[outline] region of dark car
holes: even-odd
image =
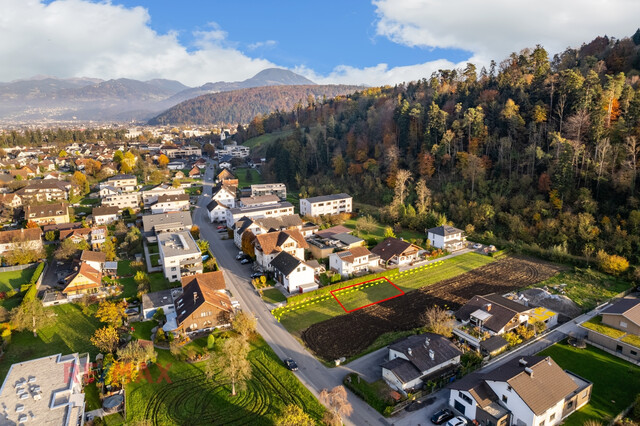
[[[253,279],[258,278],[264,275],[265,274],[257,272],[252,274],[251,273],[251,278]]]
[[[440,410],[434,414],[431,418],[431,422],[434,424],[439,425],[453,418],[454,417],[454,413],[450,410],[445,408]]]
[[[292,359],[290,358],[288,358],[284,360],[284,362],[287,368],[292,371],[297,371],[298,369],[297,363]]]
[[[244,258],[239,262],[244,265],[245,264],[251,263],[251,259],[249,258]]]
[[[216,232],[221,233],[227,233],[227,231],[224,227],[223,229],[220,229]]]

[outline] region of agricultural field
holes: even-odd
[[[549,263],[523,258],[505,258],[449,279],[438,282],[393,299],[358,310],[347,315],[338,316],[310,326],[301,333],[304,344],[320,358],[328,361],[342,357],[353,357],[364,351],[384,334],[415,329],[423,325],[421,317],[426,307],[436,305],[455,310],[476,294],[486,294],[496,292],[502,293],[529,286],[553,276],[560,271],[560,267]]]
[[[462,255],[420,267],[407,272],[395,275],[389,274],[388,279],[401,290],[406,293],[454,277],[495,261],[492,258],[475,253],[467,253]],[[274,313],[289,332],[299,337],[302,331],[312,325],[339,315],[344,315],[345,311],[329,293],[313,302],[303,306],[287,306],[287,308],[295,308],[282,313],[283,309]],[[354,291],[350,297],[355,297],[362,300],[361,306],[365,306],[364,300],[379,301],[391,296],[392,294],[384,295],[388,292],[398,294],[397,290],[392,290],[385,286],[376,286],[364,287],[358,286],[358,291]],[[368,280],[366,276],[358,280],[352,280],[345,282],[344,287]]]
[[[208,380],[204,373],[206,361],[193,364],[177,360],[167,350],[157,350],[158,354],[157,364],[151,367],[148,375],[152,381],[142,380],[127,385],[127,406],[128,420],[132,422],[145,420],[154,425],[180,425],[185,424],[200,425],[219,424],[238,425],[243,424],[272,425],[287,404],[295,404],[301,407],[314,419],[319,422],[325,410],[315,398],[282,363],[262,338],[258,337],[253,340],[249,359],[252,365],[252,377],[247,384],[247,388],[234,397],[230,396],[230,385],[227,381],[215,378]],[[190,345],[202,345],[201,341],[195,341]],[[166,368],[166,376],[162,375],[162,368]]]

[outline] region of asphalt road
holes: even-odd
[[[239,302],[241,309],[250,311],[256,316],[258,324],[258,331],[275,352],[282,360],[290,356],[297,362],[299,369],[295,374],[308,389],[317,396],[322,389],[329,389],[342,384],[342,380],[347,373],[351,371],[350,367],[327,368],[305,350],[301,343],[285,330],[283,326],[277,322],[250,283],[251,270],[249,265],[242,265],[234,259],[238,251],[232,240],[222,240],[222,236],[227,235],[218,233],[214,224],[209,223],[206,208],[211,199],[213,169],[208,167],[205,174],[203,193],[199,200],[193,215],[193,222],[200,228],[201,238],[209,241],[211,249],[224,273],[227,287]],[[349,418],[343,419],[345,424],[362,425],[386,425],[390,424],[381,415],[349,391],[349,401],[353,407],[353,413]]]

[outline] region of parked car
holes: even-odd
[[[473,247],[472,245],[473,249],[478,249],[482,248],[482,244],[478,243],[474,244]]]
[[[245,254],[241,252],[242,253],[237,254],[235,258],[236,260],[240,260],[244,258],[245,256]]]
[[[253,279],[258,278],[264,275],[264,274],[260,272],[256,272],[252,274],[251,273],[251,278]]]
[[[465,418],[461,416],[456,416],[458,417],[453,418],[446,423],[446,426],[467,426],[468,422]]]
[[[298,369],[297,363],[292,359],[290,358],[288,358],[284,360],[284,363],[287,368],[292,371],[297,371]]]
[[[249,258],[244,258],[239,262],[244,265],[245,264],[251,263],[251,259]]]
[[[216,229],[220,230],[225,228],[225,227],[224,225],[220,225],[216,227],[218,228]]]
[[[439,425],[453,418],[454,417],[454,413],[449,409],[444,408],[438,411],[431,417],[431,422],[434,424]]]
[[[223,228],[224,229],[218,229],[218,231],[216,232],[221,233],[226,233],[227,231],[227,230]]]

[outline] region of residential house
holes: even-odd
[[[229,297],[226,292],[226,287],[222,270],[189,277],[182,278],[182,295],[174,300],[175,314],[167,317],[167,323],[164,331],[175,331],[187,334],[200,331],[212,330],[217,327],[225,326],[230,324],[234,313]]]
[[[28,167],[25,166],[18,169],[8,171],[13,178],[18,178],[18,177],[22,180],[26,180],[35,177],[36,175],[35,171]]]
[[[4,208],[9,207],[14,209],[22,206],[22,200],[20,196],[19,196],[15,193],[11,193],[9,194],[0,194],[0,205]]]
[[[24,187],[14,193],[22,198],[23,203],[29,202],[36,203],[67,200],[69,197],[72,186],[69,182],[49,179],[44,179],[40,180],[32,180]]]
[[[299,258],[290,254],[286,251],[282,251],[270,261],[270,269],[273,271],[275,280],[282,284],[289,293],[293,293],[298,292],[302,293],[314,290],[318,288],[314,278],[314,268],[307,264]]]
[[[224,184],[219,184],[213,188],[212,195],[212,201],[207,206],[208,215],[211,222],[222,222],[226,221],[227,209],[236,207],[235,200],[235,187]]]
[[[170,212],[168,213],[145,215],[142,217],[143,225],[142,233],[149,243],[153,243],[157,241],[156,236],[162,233],[169,232],[190,231],[193,225],[191,214],[190,212]]]
[[[229,180],[237,180],[237,179],[228,169],[224,168],[216,175],[216,180],[221,183],[224,183]]]
[[[428,229],[427,232],[428,239],[431,245],[436,248],[446,250],[458,250],[465,247],[466,238],[463,231],[454,227],[447,225],[443,225],[437,227]]]
[[[39,250],[43,249],[42,232],[39,228],[29,228],[27,229],[20,229],[16,230],[0,231],[0,254],[4,254],[19,248],[25,248],[31,250]]]
[[[89,373],[91,367],[88,353],[82,354],[75,353],[68,355],[57,354],[30,360],[24,360],[11,365],[0,390],[0,404],[4,407],[2,419],[2,424],[11,425],[39,424],[44,425],[83,425],[85,421],[85,395],[83,389],[83,377]]]
[[[207,161],[205,159],[201,158],[200,158],[194,162],[194,166],[199,168],[200,169],[205,169],[207,165]]]
[[[409,264],[419,259],[420,247],[416,245],[400,239],[389,237],[375,246],[371,251],[374,254],[378,255],[380,258],[380,264],[386,267],[398,265],[399,266]]]
[[[25,208],[25,220],[34,222],[39,225],[68,223],[70,221],[68,205],[63,202],[59,203],[38,205],[30,205]]]
[[[120,211],[129,208],[137,211],[140,207],[140,193],[136,192],[124,192],[120,194],[109,195],[103,198],[101,205],[104,207],[117,207]]]
[[[157,214],[169,212],[184,211],[188,211],[190,208],[190,198],[188,194],[180,194],[178,195],[160,195],[155,203],[151,205],[151,210],[152,214]]]
[[[226,218],[228,207],[222,203],[213,199],[212,201],[208,203],[206,207],[208,216],[211,223],[218,222],[226,222]]]
[[[251,196],[253,197],[267,195],[274,195],[278,196],[281,200],[285,200],[287,196],[287,191],[286,187],[284,183],[272,183],[268,184],[255,184],[251,185]]]
[[[97,227],[86,228],[82,227],[78,228],[73,228],[60,230],[59,238],[60,242],[66,239],[71,239],[74,243],[78,243],[84,240],[95,250],[99,250],[106,240],[107,234],[107,230],[105,226],[95,226]]]
[[[582,328],[587,331],[587,340],[591,343],[595,344],[616,355],[630,359],[636,362],[640,362],[640,338],[640,298],[632,297],[626,297],[618,300],[600,312],[600,316],[595,317],[594,319],[581,324]]]
[[[184,173],[181,172],[181,170],[185,168],[186,167],[186,163],[185,162],[180,160],[181,161],[172,161],[168,164],[167,168],[170,170],[178,170],[179,172],[178,173],[182,173],[182,176],[178,177],[176,173],[176,178],[184,178]]]
[[[197,167],[195,166],[189,171],[188,176],[191,178],[200,178],[201,176],[201,170]]]
[[[300,199],[300,214],[303,216],[315,217],[323,215],[335,215],[352,212],[352,197],[344,193],[328,195]]]
[[[202,157],[202,152],[201,148],[194,146],[170,147],[164,146],[166,147],[162,147],[160,151],[164,154],[170,159],[178,158],[191,157],[189,156]]]
[[[111,196],[115,195],[119,195],[123,192],[121,188],[118,188],[110,185],[106,185],[99,188],[99,196],[102,198]]]
[[[300,259],[304,259],[304,249],[309,247],[301,234],[298,230],[286,230],[284,231],[279,231],[262,234],[257,235],[254,241],[254,246],[257,263],[266,270],[272,270],[271,261],[281,252],[286,252]]]
[[[288,229],[295,229],[300,230],[304,238],[303,228],[304,230],[304,225],[300,217],[296,214],[270,218],[266,218],[250,219],[246,217],[241,218],[235,223],[233,228],[234,232],[234,242],[237,247],[241,249],[242,241],[242,236],[245,231],[249,231],[256,235],[276,231],[280,231]]]
[[[177,232],[165,232],[157,235],[158,244],[160,256],[160,264],[162,264],[164,274],[167,279],[172,282],[179,280],[185,276],[203,273],[202,255],[199,248],[190,232],[186,231],[179,231]]]
[[[253,207],[237,208],[229,208],[227,211],[226,223],[228,228],[232,228],[236,221],[243,217],[247,217],[252,219],[263,218],[271,218],[294,214],[293,204],[285,201],[276,204],[272,204]]]
[[[255,196],[239,198],[238,207],[247,207],[247,208],[260,206],[273,205],[279,203],[280,199],[277,195],[264,195],[260,196]]]
[[[103,206],[99,207],[94,207],[92,210],[92,216],[95,224],[99,225],[103,225],[110,224],[117,221],[120,210],[119,207],[113,206]]]
[[[180,195],[185,193],[183,188],[176,188],[172,186],[165,184],[161,184],[149,190],[142,191],[142,200],[145,208],[149,208],[153,204],[157,202],[160,195]]]
[[[67,285],[63,291],[69,298],[75,298],[80,297],[85,294],[94,294],[99,292],[102,286],[102,273],[91,266],[87,263],[81,263],[77,271],[68,277],[66,281]]]
[[[311,235],[307,240],[311,254],[315,259],[322,259],[330,256],[336,249],[341,250],[348,250],[357,247],[361,247],[365,245],[365,240],[350,234],[351,231],[346,228],[348,232],[337,233],[332,231],[327,232],[328,229],[319,231]],[[337,226],[329,229],[337,230],[343,228],[342,226]]]
[[[174,299],[173,295],[176,289],[168,289],[155,292],[143,294],[141,298],[142,300],[142,315],[145,320],[151,320],[158,309],[162,309],[165,315],[166,316],[175,315]]]
[[[96,270],[102,272],[106,261],[106,257],[105,253],[98,251],[83,250],[81,254],[80,261],[87,264]]]
[[[135,175],[129,174],[121,174],[119,175],[111,176],[104,182],[100,183],[100,188],[106,186],[110,186],[121,189],[124,192],[131,192],[136,190],[137,186],[137,179]]]
[[[49,160],[44,160],[39,163],[39,167],[45,172],[51,172],[55,171],[56,167],[53,161]]]
[[[351,249],[331,254],[329,257],[329,265],[332,270],[338,273],[344,278],[350,277],[350,275],[369,271],[372,266],[376,266],[379,264],[379,260],[378,256],[374,256],[366,247],[358,246]]]
[[[436,381],[454,377],[460,364],[460,358],[463,353],[453,342],[443,336],[432,333],[424,333],[407,337],[388,346],[388,361],[382,364],[382,377],[390,387],[405,394],[410,391],[421,389],[427,381]]]
[[[589,402],[593,384],[567,370],[562,370],[551,357],[527,356],[519,359],[512,359],[487,373],[472,373],[449,385],[449,405],[456,412],[470,419],[475,423],[483,425],[518,426],[551,426],[562,423],[565,418]]]

